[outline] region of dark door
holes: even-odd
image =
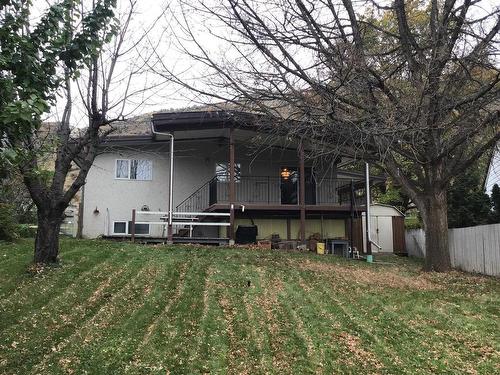
[[[393,252],[400,254],[406,254],[405,237],[405,228],[404,217],[392,217],[393,235]]]
[[[282,167],[280,171],[280,180],[281,200],[281,204],[298,204],[298,181],[299,176],[297,168],[287,167]]]
[[[217,203],[217,187],[218,181],[216,177],[209,182],[209,205],[213,205],[213,204]]]
[[[312,168],[306,166],[305,171],[305,204],[310,205],[315,205],[316,203],[316,182],[312,172]]]
[[[280,171],[281,200],[281,204],[298,204],[299,184],[299,173],[297,168],[291,167],[282,167]],[[305,203],[311,205],[316,204],[316,183],[312,172],[312,168],[305,168]]]

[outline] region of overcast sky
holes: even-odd
[[[138,0],[136,10],[127,42],[132,44],[148,29],[157,18],[162,15],[150,32],[148,37],[141,45],[142,50],[133,52],[120,60],[117,66],[117,81],[126,81],[130,70],[137,66],[146,55],[151,57],[150,68],[159,68],[159,64],[154,62],[155,58],[160,59],[163,65],[193,81],[200,80],[207,75],[206,68],[194,62],[181,52],[178,45],[185,42],[175,38],[173,34],[181,35],[176,20],[181,17],[180,0],[163,1],[159,0]],[[196,94],[169,83],[162,77],[151,72],[147,72],[133,78],[131,84],[132,90],[162,84],[146,93],[141,93],[131,98],[126,105],[125,113],[128,117],[154,111],[176,108],[182,108],[200,104],[206,99]],[[214,56],[227,53],[223,42],[211,35],[212,31],[205,20],[198,14],[193,12],[188,14],[188,22],[194,28],[198,39],[205,48],[213,52]],[[81,104],[78,104],[78,89],[74,88],[74,98],[76,105],[73,115],[73,124],[77,126],[85,126],[87,121]],[[500,153],[496,153],[495,163],[490,171],[487,183],[487,191],[490,191],[494,183],[500,183]],[[500,5],[497,0],[483,0],[476,12],[485,12]],[[65,100],[60,100],[48,119],[56,121],[60,114]],[[116,84],[111,97],[119,103],[123,90],[123,85]],[[34,12],[34,17],[43,10],[46,2],[35,1],[38,12]],[[118,0],[120,11],[126,9],[130,0]],[[158,49],[154,56],[149,54],[153,45]],[[362,9],[366,1],[358,1],[358,9]],[[216,4],[224,0],[205,0]],[[198,0],[191,0],[198,4]]]
[[[194,61],[180,51],[179,44],[190,45],[184,40],[180,40],[176,37],[182,36],[182,32],[177,25],[177,19],[182,21],[181,6],[182,0],[138,0],[135,14],[130,27],[131,31],[128,35],[127,42],[132,45],[152,24],[159,16],[163,14],[149,33],[147,39],[142,42],[138,49],[120,59],[117,66],[115,82],[126,82],[130,71],[138,66],[147,55],[151,58],[148,63],[150,69],[164,70],[155,59],[161,60],[161,64],[191,82],[200,82],[208,80],[206,67]],[[164,109],[181,108],[199,104],[207,99],[201,98],[193,92],[188,91],[172,84],[168,84],[165,78],[149,71],[132,78],[130,87],[137,90],[162,83],[165,83],[145,93],[133,96],[126,104],[125,114],[129,116]],[[194,12],[188,12],[187,21],[194,29],[197,39],[206,50],[210,51],[215,58],[230,53],[228,46],[210,33],[224,36],[224,30],[213,30],[213,24],[208,24],[204,17]],[[78,126],[85,126],[85,121],[82,107],[73,112],[73,123]],[[125,85],[114,83],[111,96],[116,102],[120,101]],[[60,100],[58,104],[54,109],[51,118],[56,119],[63,108],[64,100]],[[497,4],[497,0],[482,0],[481,7],[485,9],[490,9]],[[119,8],[118,13],[126,10],[131,0],[118,0]],[[35,1],[38,13],[44,9],[47,2],[43,1]],[[359,0],[355,2],[360,12],[364,7],[366,1]],[[203,0],[205,4],[218,4],[225,0]],[[78,107],[78,92],[77,87],[73,89],[75,103]],[[200,0],[183,0],[188,3],[201,4]],[[157,52],[152,56],[148,55],[152,52],[152,46],[156,46]],[[389,1],[380,0],[379,5]]]

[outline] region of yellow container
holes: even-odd
[[[325,252],[325,244],[323,243],[318,242],[316,245],[317,249],[317,254],[324,254]]]

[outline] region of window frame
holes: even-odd
[[[130,178],[130,159],[115,159],[115,171],[114,175],[115,179],[120,180],[129,180]],[[118,162],[121,161],[126,161],[128,164],[127,173],[127,177],[119,177],[117,176],[118,172]]]
[[[136,224],[136,226],[139,225],[147,225],[148,229],[148,232],[146,233],[137,233],[136,231],[135,235],[143,235],[147,236],[151,235],[151,225],[149,224]],[[127,234],[130,235],[131,235],[130,231],[131,229],[129,223],[131,222],[127,222]]]
[[[129,236],[131,235],[130,230],[131,230],[130,225],[129,226],[130,221],[118,220],[117,221],[113,221],[113,235],[122,235]],[[125,225],[125,232],[115,232],[115,224],[117,224],[118,223],[124,223]],[[151,225],[149,224],[135,224],[138,225],[147,225],[148,229],[147,233],[141,233],[138,235],[143,235],[147,236],[151,235]]]
[[[230,167],[229,162],[216,162],[215,165],[215,175],[217,179],[217,181],[225,183],[229,183],[230,181]],[[241,163],[235,163],[235,183],[239,183],[241,181],[242,175]],[[225,169],[226,173],[224,174],[218,174],[217,171],[218,166],[222,166],[225,165]],[[219,179],[222,175],[224,179]]]
[[[115,180],[119,180],[140,181],[152,181],[153,179],[153,161],[150,159],[134,159],[136,158],[131,159],[119,158],[120,159],[115,159],[115,167],[114,176]],[[132,161],[135,161],[144,161],[150,163],[150,171],[151,169],[150,178],[148,179],[132,179],[131,177]],[[118,167],[118,162],[120,161],[126,161],[128,164],[127,173],[127,177],[117,177]]]
[[[128,235],[128,221],[116,220],[118,221],[113,221],[113,234],[120,235]],[[125,225],[125,232],[115,232],[115,224],[117,224],[118,223],[124,223]]]

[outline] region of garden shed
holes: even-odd
[[[373,204],[370,206],[371,226],[371,239],[381,247],[379,250],[376,246],[372,245],[372,252],[403,254],[406,254],[405,241],[404,214],[395,207],[393,206],[382,204]],[[365,213],[363,213],[363,233],[366,233],[366,226]],[[364,250],[366,253],[366,241],[364,241]]]

